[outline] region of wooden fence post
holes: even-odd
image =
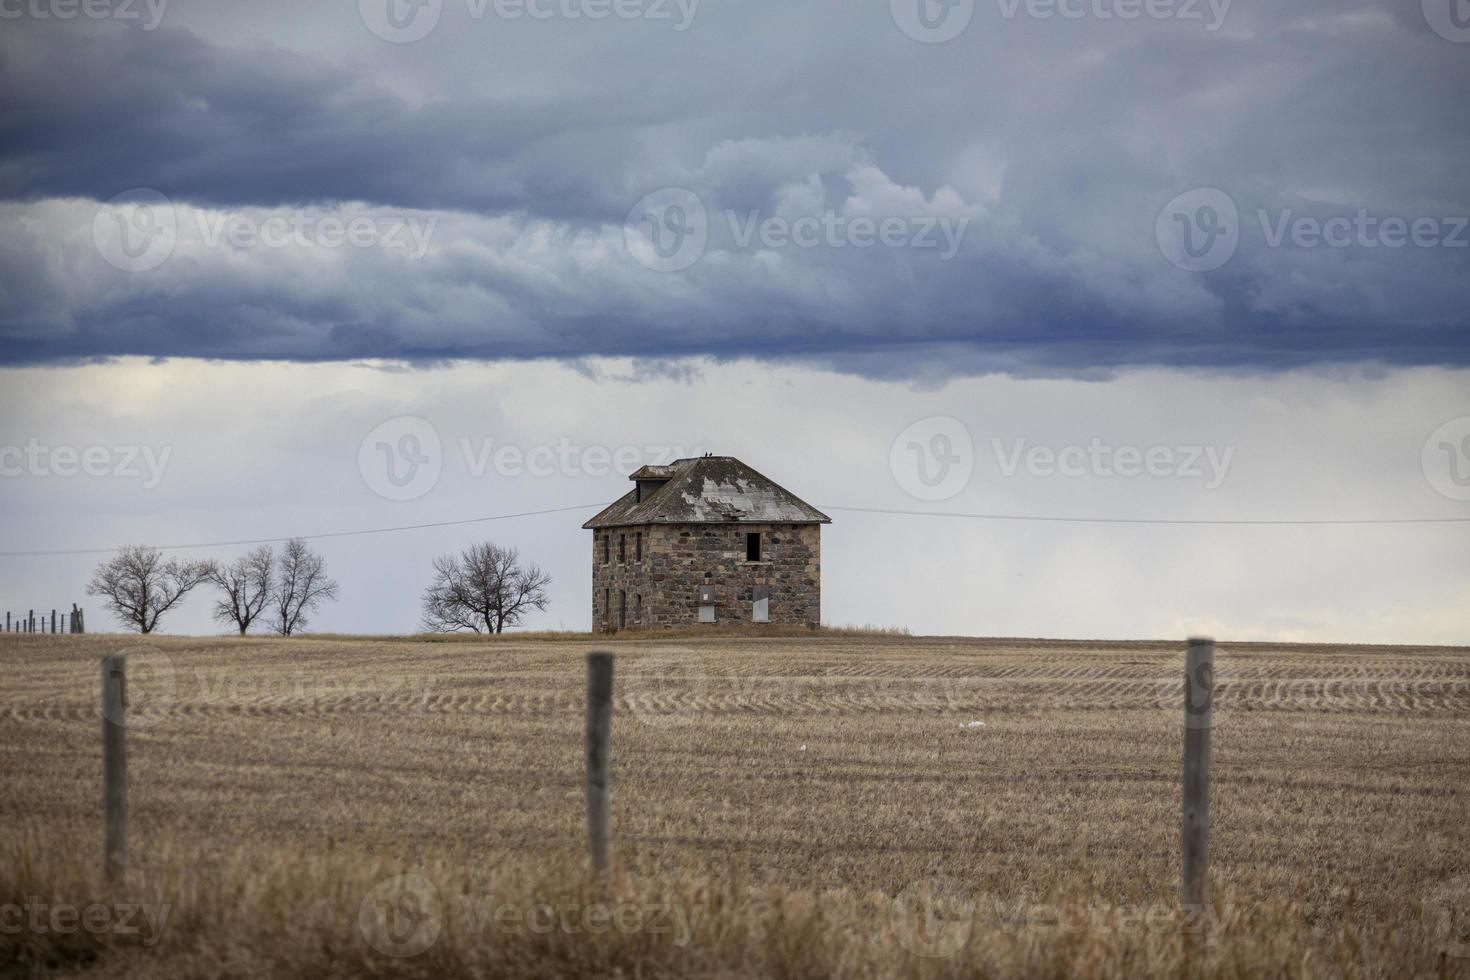
[[[85,633],[84,611],[80,608],[78,610],[78,622],[79,626],[78,633]]]
[[[50,629],[51,634],[56,634],[57,630],[57,626],[56,609],[51,610]]]
[[[611,652],[594,651],[587,654],[587,701],[586,730],[587,752],[587,815],[590,849],[594,868],[600,877],[607,872],[610,847],[609,814],[609,782],[611,703],[614,658]]]
[[[1188,640],[1185,676],[1185,715],[1182,818],[1182,862],[1183,872],[1181,903],[1186,912],[1202,915],[1207,900],[1208,870],[1209,799],[1214,655],[1214,640],[1195,636]]]
[[[126,703],[126,656],[103,656],[101,664],[102,695],[104,842],[104,869],[108,879],[116,880],[125,872],[127,861],[127,754],[125,721]]]

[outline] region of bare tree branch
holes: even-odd
[[[544,610],[549,600],[546,591],[552,578],[533,563],[522,568],[517,550],[488,543],[470,545],[458,555],[450,554],[434,559],[434,580],[423,595],[422,628],[432,632],[454,632],[464,630],[500,634],[505,627],[519,625],[531,609]]]
[[[274,551],[269,545],[263,545],[227,564],[215,566],[208,580],[225,594],[216,603],[213,615],[218,622],[236,625],[241,636],[245,635],[252,624],[261,614],[274,596]]]
[[[315,610],[322,602],[337,599],[339,592],[338,583],[326,575],[324,558],[310,550],[303,539],[288,540],[279,559],[277,588],[273,598],[273,625],[277,632],[288,637],[304,629],[308,624],[307,613]]]
[[[108,607],[127,629],[149,634],[155,630],[161,617],[181,601],[189,592],[208,578],[215,569],[212,561],[181,562],[176,559],[164,560],[160,551],[153,547],[133,545],[122,548],[117,555],[98,566],[87,589],[88,594],[104,597]]]

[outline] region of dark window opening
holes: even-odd
[[[634,620],[635,624],[642,624],[642,603],[641,594],[635,593],[634,602]]]
[[[759,532],[750,532],[746,534],[746,560],[750,562],[757,562],[761,561],[761,536]]]
[[[610,596],[610,589],[604,587],[603,604],[604,624],[610,628],[611,613]]]
[[[618,561],[620,565],[626,563],[626,534],[620,534],[619,538]]]
[[[610,536],[605,532],[602,537],[602,555],[601,560],[603,564],[609,564]]]
[[[635,536],[635,561],[641,563],[643,557],[642,540],[643,537],[641,532],[637,532]]]
[[[626,628],[627,624],[627,598],[626,591],[620,589],[619,618],[619,628]]]

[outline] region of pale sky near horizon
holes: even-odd
[[[1226,639],[1455,644],[1470,643],[1470,524],[1191,526],[1001,522],[848,509],[1194,520],[1393,519],[1470,516],[1448,465],[1429,438],[1469,412],[1470,372],[1424,369],[1228,375],[1163,370],[1128,372],[1107,380],[966,378],[925,385],[867,379],[791,363],[694,361],[650,366],[624,360],[453,365],[419,371],[377,365],[127,361],[105,365],[0,370],[6,404],[0,446],[36,447],[1,484],[5,552],[241,540],[448,521],[608,502],[627,489],[623,471],[666,454],[712,452],[741,458],[835,518],[823,534],[824,621],[907,627],[916,633],[1087,638],[1173,638],[1204,631]],[[527,628],[590,628],[590,508],[498,522],[316,540],[343,593],[314,620],[313,630],[376,633],[413,631],[432,557],[478,539],[514,545],[553,574],[552,603]],[[0,604],[11,610],[83,602],[95,631],[109,622],[83,588],[99,556],[0,556]],[[215,633],[204,589],[164,622],[166,633]],[[915,452],[930,453],[935,435],[949,438],[950,473],[928,455],[921,480]],[[78,461],[100,446],[117,474],[88,477]],[[418,436],[416,474],[399,452],[402,434]],[[190,549],[181,556],[229,558],[245,547]],[[42,455],[69,446],[77,459]]]

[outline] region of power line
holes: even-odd
[[[822,505],[822,509],[834,511],[903,516],[943,517],[1007,522],[1142,525],[1167,526],[1347,526],[1470,523],[1470,517],[1335,519],[1183,519],[1115,518],[1079,516],[1051,516],[907,510]]]
[[[387,527],[371,528],[309,534],[285,535],[267,538],[165,545],[155,546],[162,551],[251,545],[281,542],[292,539],[315,540],[458,526],[606,507],[606,503],[590,504],[456,520]],[[111,554],[120,548],[102,548],[0,552],[0,557],[24,557]]]
[[[1470,517],[1333,519],[1178,519],[1032,515],[895,509],[821,505],[821,509],[839,512],[1012,522],[1120,525],[1226,527],[1262,526],[1379,526],[1470,523]],[[162,551],[220,547],[230,547],[282,542],[290,539],[317,540],[459,526],[607,507],[606,502],[447,521],[309,534],[283,535],[266,538],[160,545]],[[97,548],[0,552],[0,558],[67,556],[111,554],[120,548]]]

